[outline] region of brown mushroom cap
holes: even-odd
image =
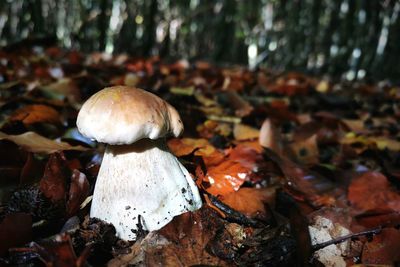
[[[114,145],[132,144],[138,140],[145,138],[156,139],[171,134],[177,137],[183,132],[183,124],[177,111],[165,101],[157,96],[141,89],[127,86],[112,86],[104,89],[91,96],[83,105],[78,115],[77,122],[77,127],[82,134],[87,137],[102,142]]]

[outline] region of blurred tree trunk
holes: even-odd
[[[219,20],[215,28],[215,41],[218,46],[216,46],[215,53],[214,57],[216,61],[230,61],[228,60],[235,57],[233,52],[233,48],[235,44],[235,20],[234,20],[236,12],[236,0],[225,0],[223,6],[221,10],[221,16],[219,16]]]
[[[379,76],[384,78],[385,74],[394,77],[398,76],[400,73],[399,67],[400,67],[399,61],[400,57],[400,43],[399,45],[400,37],[400,19],[398,19],[400,12],[400,3],[397,2],[392,15],[390,18],[391,22],[388,32],[387,43],[382,57],[381,64],[379,71]],[[398,18],[395,21],[394,18]]]
[[[33,34],[43,34],[44,32],[44,20],[42,10],[42,0],[28,0],[28,4],[29,12],[31,15],[33,23]]]
[[[158,4],[157,0],[151,0],[147,15],[145,21],[145,28],[143,48],[143,52],[144,56],[148,56],[152,54],[151,53],[152,49],[155,44],[156,30],[156,17],[158,8]]]
[[[328,69],[331,62],[331,46],[335,44],[333,39],[334,33],[339,23],[339,17],[340,11],[341,1],[337,0],[339,1],[334,1],[332,2],[333,6],[330,12],[329,18],[330,16],[330,18],[328,26],[322,38],[322,43],[324,59],[324,63],[321,68],[321,73],[325,73]]]
[[[185,57],[191,59],[202,59],[245,64],[248,60],[247,50],[250,45],[255,45],[265,65],[281,70],[290,70],[311,71],[316,74],[329,73],[335,77],[341,77],[348,72],[354,74],[346,77],[356,77],[359,72],[375,78],[390,77],[399,81],[400,57],[400,47],[398,43],[400,36],[400,2],[396,0],[339,0],[335,1],[323,0],[275,0],[242,1],[236,0],[206,0],[198,1],[178,0],[165,2],[158,0],[69,0],[2,0],[0,4],[0,46],[14,43],[29,37],[39,37],[56,34],[64,45],[85,51],[102,50],[114,48],[114,52],[126,52],[138,56],[160,55],[164,57]],[[110,16],[116,11],[119,17],[110,24]],[[163,37],[162,43],[157,44],[157,36]],[[113,46],[108,46],[108,42],[112,42]]]
[[[99,40],[98,41],[99,45],[98,49],[101,51],[104,51],[106,46],[106,42],[108,26],[108,18],[107,14],[108,6],[109,5],[108,0],[100,0],[100,12],[98,20],[98,22]]]
[[[377,1],[367,1],[368,5],[366,9],[366,24],[368,28],[368,34],[366,35],[365,42],[364,56],[360,64],[360,68],[366,70],[370,70],[376,56],[376,52],[379,40],[379,37],[382,26],[382,20],[380,16],[382,12],[382,5]],[[369,75],[369,73],[366,74]]]

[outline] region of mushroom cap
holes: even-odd
[[[177,137],[183,132],[183,125],[179,115],[175,108],[162,99],[155,95],[144,90],[127,86],[114,86],[103,89],[92,96],[83,104],[77,118],[77,126],[79,131],[86,137],[105,143],[116,145],[131,144],[143,138],[157,139],[165,136],[171,134]]]

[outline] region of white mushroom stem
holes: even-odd
[[[155,140],[144,139],[131,145],[120,145],[116,146],[108,145],[105,152],[95,187],[90,216],[101,219],[114,225],[120,239],[133,240],[137,237],[134,232],[137,228],[139,214],[144,229],[151,231],[159,229],[171,221],[173,217],[188,211],[193,211],[201,207],[202,203],[198,190],[189,173],[174,155],[170,153],[163,139]]]

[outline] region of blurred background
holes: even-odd
[[[220,64],[234,64],[249,65],[251,69],[260,66],[281,70],[294,70],[316,75],[328,75],[352,80],[359,79],[375,80],[388,79],[398,82],[400,75],[400,1],[392,0],[268,0],[249,1],[227,0],[73,0],[1,0],[0,5],[0,46],[13,46],[26,39],[43,38],[44,42],[58,41],[64,48],[80,50],[84,52],[103,51],[110,53],[128,53],[134,56],[145,57],[156,55],[168,59],[184,58],[191,60],[203,59]]]

